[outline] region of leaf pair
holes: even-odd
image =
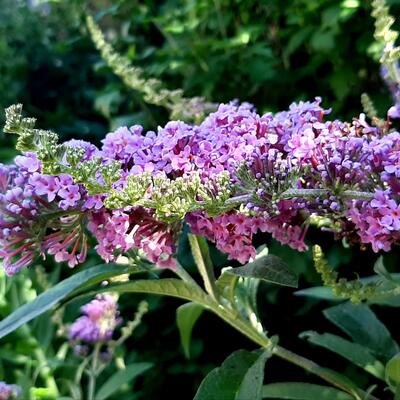
[[[354,304],[348,302],[326,309],[324,312],[325,317],[349,336],[352,341],[333,334],[328,333],[320,334],[314,331],[303,332],[300,336],[308,339],[308,341],[315,345],[320,346],[337,354],[379,379],[387,382],[394,392],[395,392],[400,385],[400,369],[399,346],[383,323],[377,317],[373,311],[365,304]]]

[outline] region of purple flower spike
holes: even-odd
[[[118,317],[117,304],[115,299],[112,295],[104,294],[102,295],[97,295],[95,299],[81,308],[81,310],[85,315],[80,317],[70,326],[68,335],[70,339],[74,341],[76,340],[91,344],[99,342],[105,342],[111,339],[115,328],[119,325],[121,321]]]

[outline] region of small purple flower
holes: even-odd
[[[26,155],[24,156],[17,156],[15,159],[15,164],[23,170],[25,170],[30,173],[36,172],[39,171],[40,167],[40,163],[35,154],[31,153],[26,153]]]
[[[21,393],[21,389],[20,387],[16,385],[8,384],[2,381],[0,381],[0,400],[6,400],[15,399],[19,397]]]
[[[104,197],[103,195],[94,195],[88,197],[83,206],[84,208],[88,209],[92,209],[97,210],[101,209],[104,205],[103,203]]]
[[[91,344],[99,342],[104,342],[110,340],[116,327],[120,324],[121,320],[118,316],[117,304],[115,299],[112,295],[106,294],[101,295],[97,295],[95,299],[81,308],[81,310],[85,315],[80,317],[70,326],[68,335],[71,340],[77,340]]]
[[[58,178],[53,176],[49,176],[43,175],[36,173],[30,177],[29,182],[33,187],[35,193],[40,196],[47,196],[47,200],[50,202],[54,200],[60,187]]]
[[[81,198],[80,189],[78,185],[68,185],[58,191],[58,195],[65,200],[61,200],[59,204],[61,208],[65,210],[66,209],[70,207],[74,207]]]

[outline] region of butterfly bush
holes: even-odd
[[[142,126],[122,127],[106,136],[100,148],[83,141],[66,142],[62,147],[79,156],[73,165],[67,151],[57,156],[57,168],[50,174],[41,149],[17,157],[13,165],[0,167],[0,252],[6,273],[10,275],[29,265],[39,256],[54,255],[57,261],[66,261],[71,268],[85,260],[87,248],[87,236],[90,232],[97,240],[96,250],[103,259],[110,261],[132,249],[141,249],[150,261],[161,267],[176,268],[174,255],[178,239],[184,223],[188,224],[193,233],[205,236],[232,259],[245,263],[256,255],[251,239],[258,232],[268,232],[278,241],[300,251],[308,249],[304,239],[313,216],[321,216],[331,220],[330,228],[336,236],[361,245],[371,245],[374,251],[387,250],[399,242],[400,210],[399,206],[400,178],[400,133],[390,130],[390,122],[377,126],[370,125],[363,114],[349,122],[327,119],[331,111],[321,107],[321,98],[308,102],[293,103],[287,111],[259,115],[251,104],[234,102],[222,104],[200,124],[194,125],[172,120],[156,131],[143,132]],[[74,169],[91,165],[91,187]],[[106,186],[108,166],[117,166],[116,178]],[[97,190],[91,190],[94,181]]]
[[[84,315],[78,318],[75,322],[70,325],[68,333],[69,339],[72,341],[78,341],[89,344],[105,342],[111,339],[115,328],[122,322],[118,316],[118,309],[116,298],[109,294],[98,294],[94,300],[81,307],[81,311]]]

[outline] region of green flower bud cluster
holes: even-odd
[[[362,93],[361,98],[361,103],[365,114],[372,120],[373,120],[378,117],[378,114],[376,109],[371,99],[367,93]]]
[[[105,193],[110,189],[112,184],[120,178],[121,172],[120,161],[113,161],[103,165],[101,157],[94,157],[90,160],[86,161],[81,161],[86,151],[82,148],[76,147],[70,147],[64,144],[59,144],[59,139],[57,134],[51,131],[41,130],[35,128],[36,118],[22,118],[22,103],[8,107],[5,111],[6,115],[6,123],[4,129],[4,133],[18,134],[17,150],[27,152],[35,152],[41,163],[43,173],[48,174],[56,174],[65,173],[70,175],[74,178],[75,182],[84,184],[90,194],[96,194]],[[102,180],[97,179],[101,176]]]
[[[43,164],[44,172],[51,174],[59,172],[60,161],[64,152],[64,146],[58,143],[58,136],[54,132],[37,129],[35,128],[36,118],[22,118],[22,104],[17,104],[9,107],[5,110],[6,116],[6,121],[4,129],[4,132],[18,135],[18,138],[16,147],[18,151],[35,152],[40,160]]]
[[[74,147],[74,148],[66,146],[65,157],[68,165],[65,165],[62,172],[70,174],[78,184],[82,182],[90,195],[107,193],[111,188],[112,184],[120,178],[121,174],[121,165],[119,161],[115,160],[106,164],[102,164],[102,158],[98,156],[94,156],[91,160],[81,161],[85,153],[84,149]]]
[[[313,258],[316,271],[320,274],[324,285],[330,287],[336,296],[349,299],[354,303],[359,303],[373,297],[377,291],[377,283],[372,283],[364,284],[358,279],[350,281],[344,278],[338,279],[338,273],[332,269],[325,258],[320,246],[316,245],[313,248]]]
[[[341,225],[339,221],[335,221],[329,217],[316,215],[317,214],[311,214],[308,219],[309,224],[314,226],[318,228],[319,229],[324,228],[328,228],[333,231],[338,232],[340,232],[341,226]]]
[[[281,200],[286,198],[301,197],[313,197],[320,194],[326,195],[326,190],[323,190],[318,194],[313,190],[304,189],[303,191],[295,190],[291,189],[297,187],[296,183],[307,170],[303,167],[302,171],[298,168],[294,168],[287,173],[283,164],[279,165],[273,173],[266,174],[260,179],[256,178],[255,174],[251,167],[246,163],[242,163],[238,168],[236,175],[240,181],[237,192],[252,194],[248,200],[257,205],[265,206],[266,201],[270,204],[271,212],[277,211],[277,203]]]
[[[380,128],[384,131],[388,131],[388,126],[387,121],[383,120],[384,119],[379,118],[378,113],[372,100],[367,93],[362,93],[361,98],[361,104],[365,114],[372,122],[372,124]]]
[[[152,78],[146,78],[144,71],[140,68],[132,65],[128,58],[117,53],[109,43],[105,39],[102,31],[91,16],[87,16],[87,26],[93,42],[100,53],[103,59],[116,75],[120,77],[127,86],[143,94],[143,98],[148,103],[167,108],[170,112],[171,119],[179,119],[196,123],[201,122],[208,113],[216,110],[216,104],[207,102],[201,97],[185,98],[181,89],[175,90],[169,90],[165,88],[160,80]]]
[[[147,173],[140,175],[133,175],[128,177],[126,185],[123,189],[113,189],[105,201],[106,208],[122,208],[130,206],[140,206],[154,209],[156,218],[161,221],[169,223],[182,220],[187,213],[199,210],[204,210],[210,215],[219,215],[223,210],[227,210],[232,206],[225,204],[232,194],[232,190],[228,173],[224,172],[203,184],[198,173],[194,173],[186,177],[179,177],[173,180],[166,177],[158,176],[154,177]]]

